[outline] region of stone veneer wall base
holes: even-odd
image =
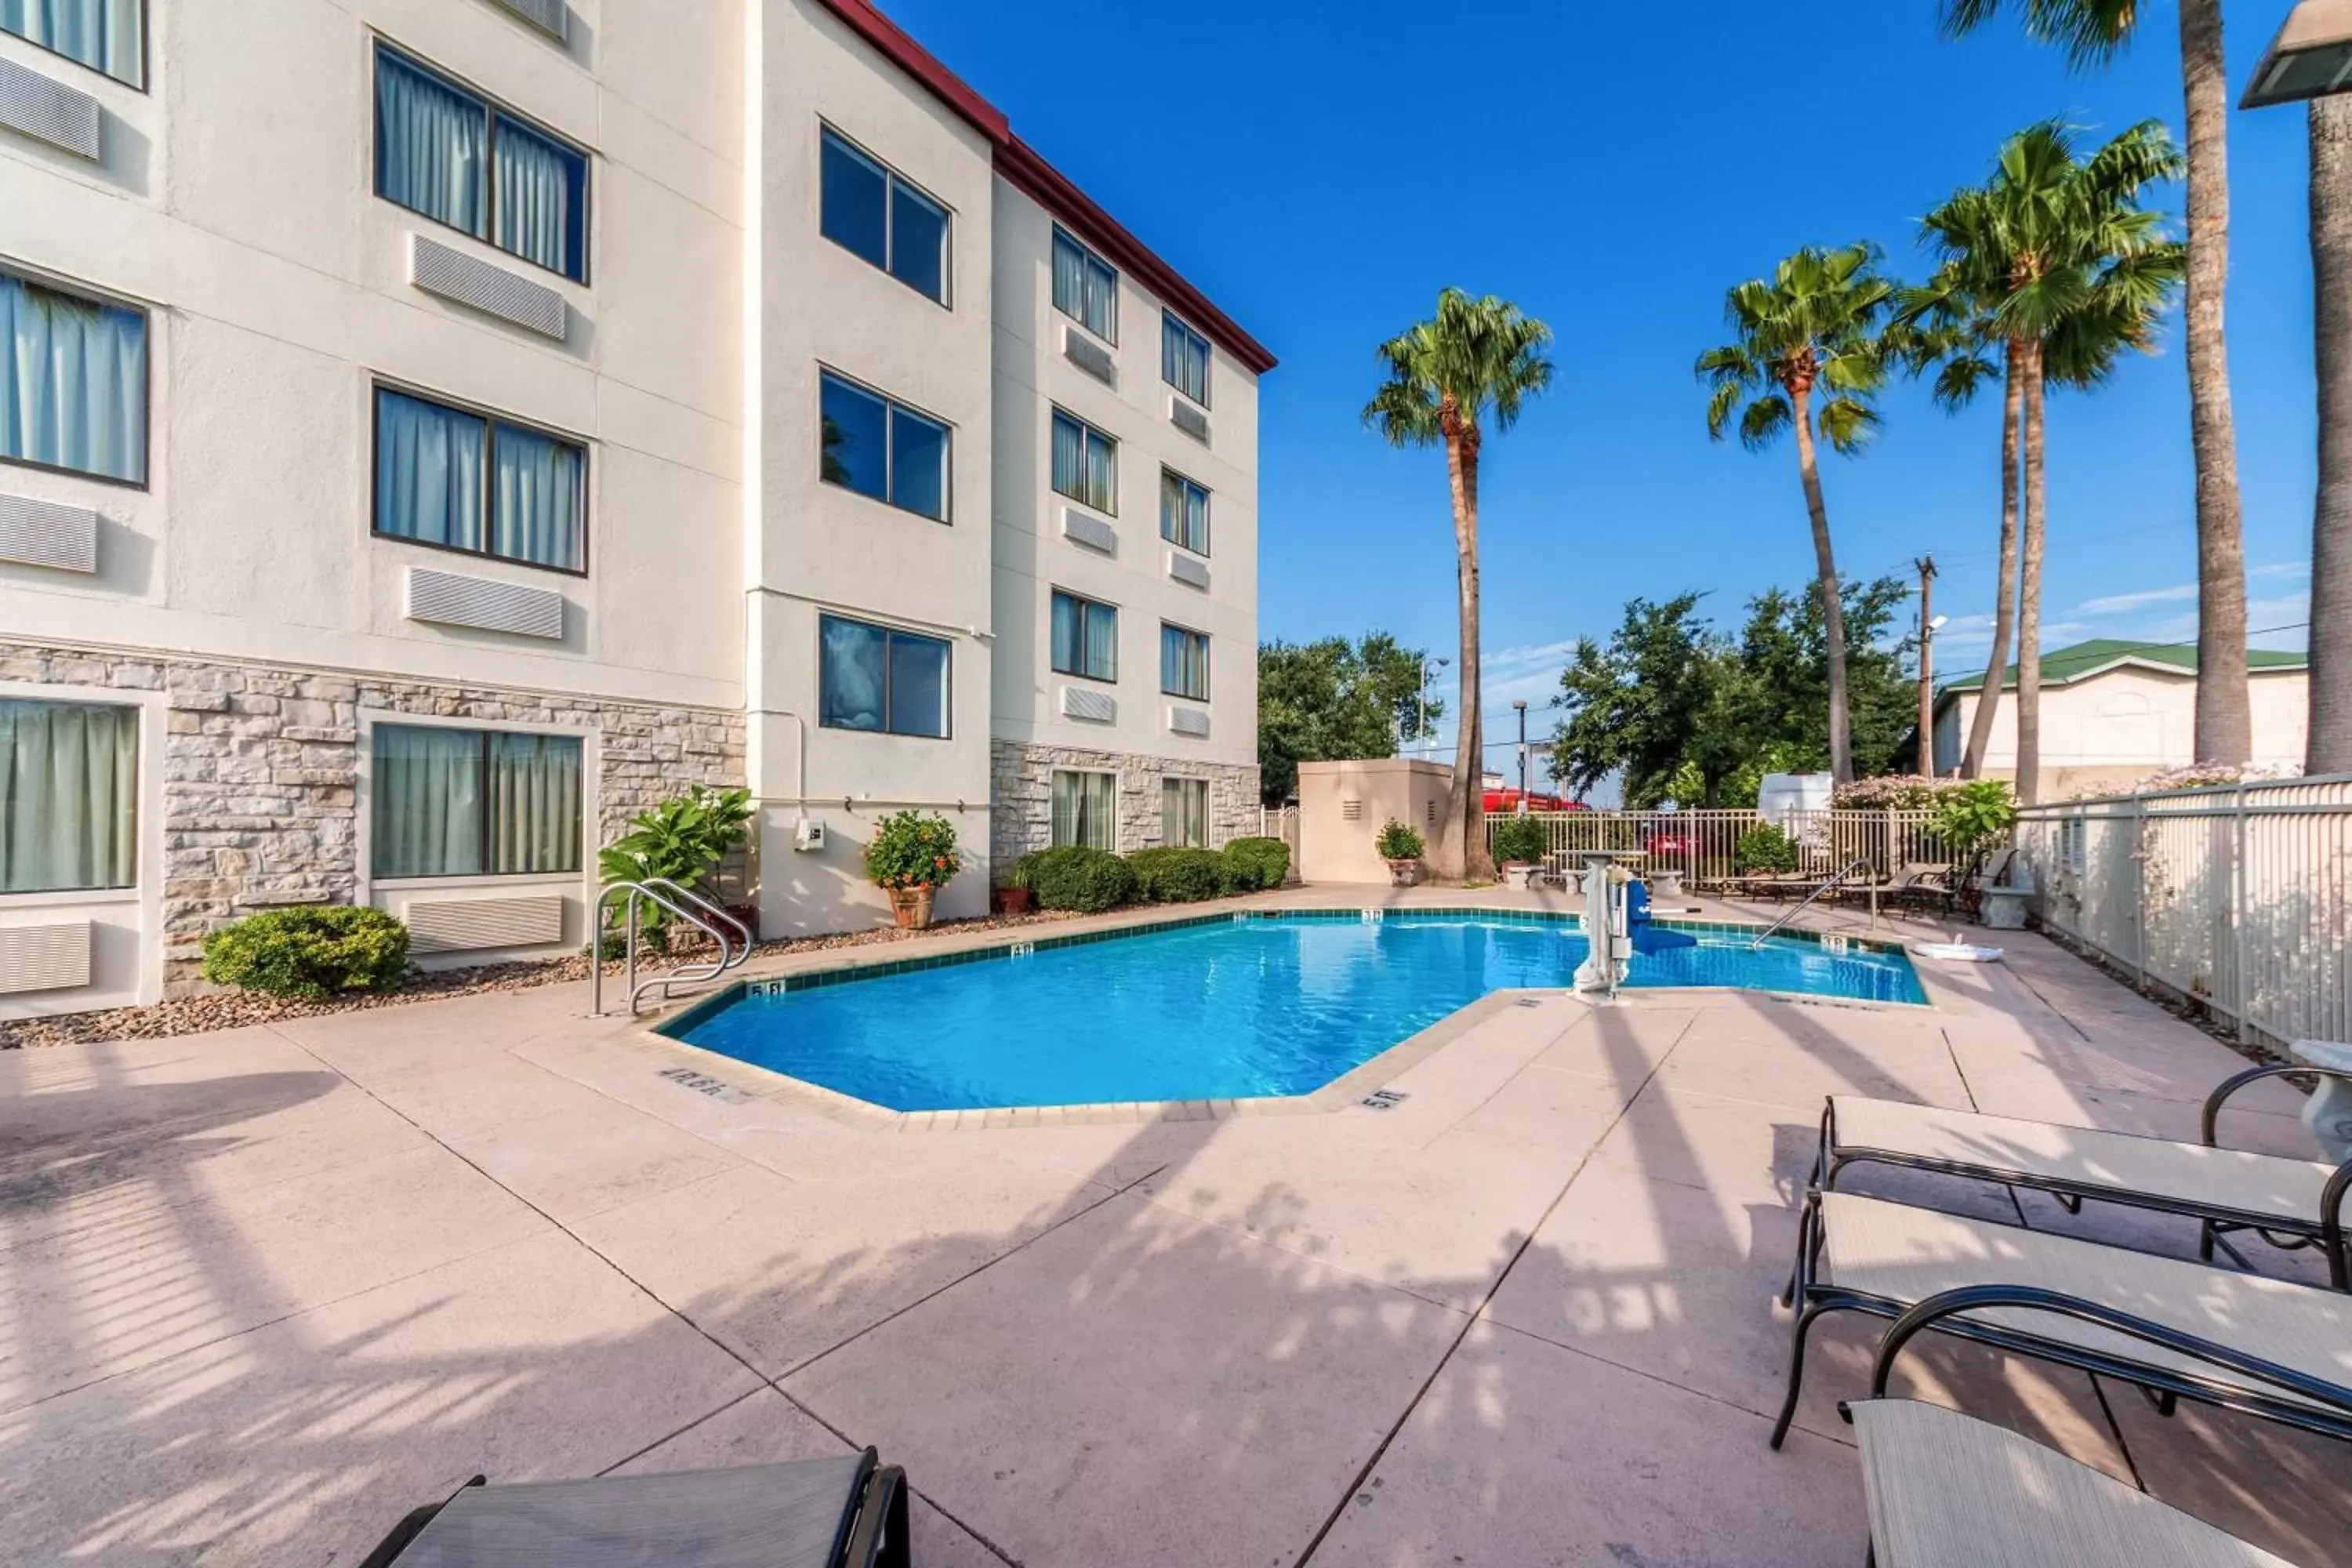
[[[1255,763],[1241,765],[997,740],[992,742],[992,855],[994,865],[1006,869],[1018,856],[1051,844],[1052,773],[1060,768],[1117,774],[1118,850],[1122,853],[1161,845],[1161,781],[1166,777],[1204,778],[1210,781],[1210,837],[1213,847],[1260,831],[1259,769]]]

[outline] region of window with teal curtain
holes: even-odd
[[[1209,784],[1207,780],[1170,777],[1162,780],[1162,842],[1169,847],[1208,847],[1208,800]]]
[[[1209,700],[1209,639],[1206,635],[1163,622],[1162,632],[1162,689],[1165,694],[1202,701]]]
[[[130,888],[136,883],[138,709],[123,706],[0,699],[0,894]]]
[[[1116,849],[1115,814],[1116,777],[1113,773],[1057,770],[1052,774],[1051,836],[1053,847],[1083,846],[1108,850]]]
[[[582,868],[583,742],[574,737],[379,723],[373,730],[372,791],[373,875],[378,879],[572,872]]]
[[[380,535],[562,571],[585,570],[585,447],[530,427],[440,404],[388,387],[377,388],[374,530]]]
[[[1052,420],[1052,489],[1095,510],[1116,516],[1116,469],[1118,442],[1111,437],[1056,408]]]
[[[137,484],[147,480],[147,317],[140,310],[71,294],[0,271],[0,458]]]
[[[1211,348],[1207,340],[1174,315],[1163,310],[1163,380],[1197,404],[1206,408],[1209,403],[1209,374]]]
[[[0,0],[0,29],[110,76],[135,88],[144,88],[142,0]]]
[[[1116,682],[1117,608],[1056,589],[1051,595],[1051,666],[1055,671],[1108,682]]]
[[[1054,231],[1052,264],[1053,305],[1108,342],[1116,343],[1118,333],[1118,274],[1109,265],[1058,226]]]
[[[581,568],[585,456],[583,448],[535,431],[499,423],[494,426],[492,526],[488,554],[566,570]]]
[[[488,100],[403,54],[379,44],[376,52],[376,192],[384,198],[575,280],[586,281],[589,156],[541,126],[493,107]]]
[[[1162,468],[1160,525],[1163,539],[1202,556],[1209,553],[1209,490],[1171,469]]]

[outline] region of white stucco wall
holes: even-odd
[[[2126,782],[2148,773],[2188,765],[2194,761],[2195,678],[2191,674],[2127,665],[2065,686],[2046,686],[2042,692],[2042,761],[2045,795],[2105,780]],[[2307,675],[2301,669],[2253,673],[2250,680],[2255,763],[2300,769],[2306,747]],[[1963,691],[1940,706],[1937,718],[1936,750],[1939,772],[1958,765],[1979,695]],[[1984,764],[1989,776],[2014,776],[2017,762],[2015,693],[2005,690],[1995,715]]]

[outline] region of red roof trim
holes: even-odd
[[[821,0],[826,8],[884,56],[910,75],[992,141],[996,171],[1065,222],[1111,260],[1151,289],[1198,330],[1216,341],[1255,374],[1265,374],[1277,363],[1272,353],[1011,131],[1007,118],[866,0]]]

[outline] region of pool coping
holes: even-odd
[[[766,1086],[757,1098],[801,1106],[835,1121],[880,1131],[923,1131],[1229,1120],[1234,1118],[1325,1114],[1370,1102],[1374,1091],[1502,1011],[1535,1001],[1565,1000],[1587,1008],[1666,1005],[1692,993],[1759,996],[1792,1004],[1870,1010],[1933,1011],[1937,1006],[1925,970],[1903,942],[1791,929],[1778,933],[1818,941],[1825,935],[1843,935],[1849,945],[1901,953],[1910,962],[1924,1000],[1900,1002],[1721,985],[1627,987],[1601,1001],[1569,987],[1508,988],[1491,991],[1304,1095],[902,1111],[697,1045],[680,1033],[751,994],[776,994],[923,970],[1020,957],[1044,951],[1204,925],[1263,919],[1309,919],[1378,923],[1389,918],[1468,915],[1530,924],[1582,925],[1581,913],[1450,905],[1229,909],[1034,939],[1012,939],[918,958],[848,960],[837,966],[787,975],[741,979],[655,1016],[639,1033],[656,1044],[725,1063],[728,1075],[751,1074]],[[1659,920],[1655,924],[1685,931],[1748,935],[1769,930],[1765,922]]]

